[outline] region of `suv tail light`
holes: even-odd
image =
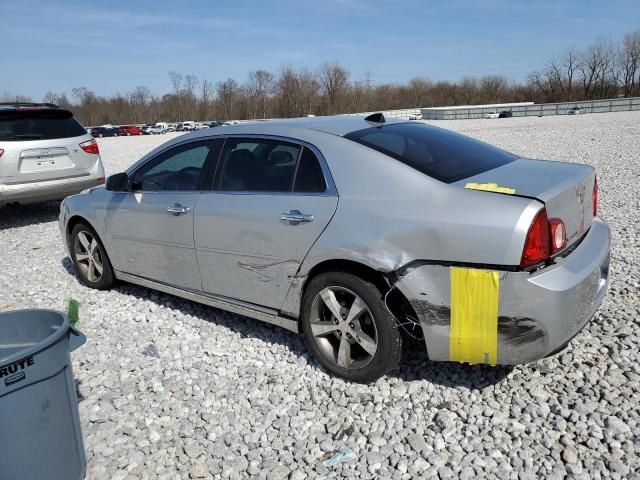
[[[594,180],[594,185],[592,195],[592,205],[593,205],[592,209],[593,213],[593,217],[596,217],[597,215],[598,192],[598,186],[597,177],[595,177]]]
[[[0,149],[0,157],[2,157],[2,156],[4,152],[4,150],[3,149]]]
[[[550,255],[551,246],[550,231],[546,209],[542,208],[538,213],[534,219],[528,231],[521,259],[520,266],[525,268],[547,260]]]
[[[99,155],[99,148],[97,143],[95,139],[92,139],[82,143],[79,145],[86,153]]]
[[[567,242],[566,231],[565,225],[561,219],[554,218],[549,220],[551,239],[551,253],[555,253],[561,250],[565,247]]]

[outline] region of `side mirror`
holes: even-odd
[[[128,175],[124,172],[109,176],[106,182],[106,190],[110,191],[119,192],[123,192],[128,191],[128,184],[129,182]]]

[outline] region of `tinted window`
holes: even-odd
[[[0,140],[7,141],[42,140],[77,137],[87,134],[86,130],[74,119],[71,113],[65,110],[58,110],[56,109],[46,110],[34,111],[10,111],[0,112]]]
[[[326,184],[320,164],[315,154],[309,149],[305,147],[301,156],[296,175],[296,178],[294,186],[294,192],[309,193],[320,193],[326,191]]]
[[[210,141],[192,143],[174,148],[149,161],[136,172],[132,184],[132,189],[139,191],[161,191],[165,190],[174,191],[196,190],[200,188],[200,179],[207,159],[214,160],[217,152]]]
[[[290,192],[296,164],[302,147],[291,143],[262,139],[227,139],[221,158],[221,164],[216,184],[217,190],[230,191],[283,192]]]
[[[423,173],[446,183],[451,183],[498,167],[517,159],[515,155],[487,144],[453,132],[428,125],[411,123],[399,123],[364,129],[345,135],[345,137],[384,153],[410,166]]]

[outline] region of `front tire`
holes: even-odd
[[[329,272],[318,275],[310,282],[303,297],[301,317],[302,328],[308,348],[326,370],[345,379],[364,383],[368,383],[376,380],[397,366],[401,358],[402,346],[400,331],[394,318],[385,307],[383,293],[371,282],[346,272]]]
[[[70,237],[69,246],[71,257],[82,284],[88,287],[100,290],[110,289],[115,284],[115,278],[112,267],[106,253],[103,245],[94,230],[85,224],[80,223],[73,228]]]

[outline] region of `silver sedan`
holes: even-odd
[[[203,130],[175,138],[149,153],[125,172],[111,176],[105,185],[66,199],[61,205],[60,226],[64,243],[85,286],[108,290],[117,280],[134,283],[302,332],[312,353],[327,370],[350,380],[368,382],[382,376],[400,362],[403,339],[419,338],[429,359],[494,365],[531,362],[561,351],[595,313],[605,294],[608,277],[610,234],[608,226],[597,216],[597,184],[594,169],[585,165],[524,159],[476,140],[423,123],[386,120],[380,113],[368,117],[342,116],[263,122]]]

